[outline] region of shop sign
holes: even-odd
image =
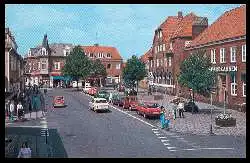
[[[210,71],[223,72],[230,72],[237,71],[237,66],[219,66],[215,67],[211,67],[210,70]]]

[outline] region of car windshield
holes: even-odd
[[[96,100],[96,103],[107,103],[107,101],[103,99],[104,100]]]
[[[146,107],[149,108],[158,108],[159,106],[159,104],[155,103],[151,104],[146,104]]]
[[[60,97],[56,97],[56,100],[63,100],[63,97],[61,95]]]

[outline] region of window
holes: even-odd
[[[157,52],[157,46],[155,46],[155,55]]]
[[[165,44],[163,44],[163,51],[165,51]]]
[[[217,50],[213,49],[211,51],[211,63],[215,64],[216,62],[216,51]]]
[[[170,42],[170,50],[174,49],[173,48],[173,44],[174,43]]]
[[[116,69],[120,69],[120,63],[118,64],[116,64]]]
[[[109,53],[107,53],[107,58],[111,58],[111,54]]]
[[[237,95],[236,90],[237,92],[237,88],[236,77],[234,73],[233,78],[231,85],[231,95],[236,96]]]
[[[225,48],[221,48],[220,51],[220,63],[225,63]]]
[[[60,62],[55,62],[54,65],[55,70],[60,70]]]
[[[169,64],[168,64],[170,68],[171,66],[171,57],[169,57]]]
[[[246,83],[243,82],[243,87],[242,85],[243,91],[243,97],[246,97]]]
[[[159,49],[159,44],[157,47],[157,54],[160,50]]]
[[[92,53],[90,53],[90,58],[93,58],[94,56],[94,54]]]
[[[42,48],[42,55],[46,55],[46,49],[44,48]]]
[[[153,60],[154,68],[156,63],[155,60]]]
[[[151,65],[150,65],[152,68],[153,64],[153,60],[151,60]]]
[[[164,58],[165,66],[166,68],[167,66],[167,58]]]
[[[236,62],[236,47],[232,47],[230,48],[230,52],[231,56],[230,54],[231,58],[230,56],[231,59],[231,62]]]
[[[160,51],[162,51],[162,45],[160,45]]]
[[[40,62],[38,62],[38,69],[39,71],[41,67],[40,66]]]
[[[42,70],[45,70],[47,65],[46,61],[42,61],[41,68],[42,66]]]
[[[242,62],[246,62],[246,45],[242,45]]]
[[[160,29],[159,34],[160,39],[162,36],[162,31]]]
[[[108,64],[107,67],[107,69],[110,69],[111,68],[111,64]]]
[[[159,59],[157,59],[157,67],[159,67]]]
[[[28,56],[31,56],[31,50],[28,51]]]

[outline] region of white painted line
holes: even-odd
[[[152,130],[158,130],[160,129],[155,128],[152,128]]]
[[[165,142],[170,140],[161,140],[161,142]]]
[[[176,136],[178,135],[174,136],[170,136],[174,138],[179,138],[181,136]]]
[[[154,131],[155,134],[160,133],[158,131]]]
[[[157,137],[160,139],[166,139],[168,137]]]
[[[109,106],[112,107],[112,108],[117,110],[125,114],[127,114],[127,115],[136,119],[152,127],[156,127],[155,126],[147,122],[143,121],[143,120],[132,115],[127,113],[128,112],[121,111],[123,110],[118,109],[115,107],[111,105]]]
[[[198,148],[201,149],[214,150],[230,150],[228,149],[232,150],[235,148]]]
[[[176,151],[178,150],[168,150],[172,152]]]
[[[179,149],[182,150],[188,151],[201,150],[232,150],[235,148],[190,148],[188,149]]]
[[[182,140],[185,138],[176,138]]]
[[[160,136],[162,134],[158,133],[157,132],[156,136]]]
[[[171,144],[168,143],[162,143],[167,146]]]
[[[169,149],[173,149],[177,147],[175,147],[166,147]]]

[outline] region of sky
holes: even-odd
[[[96,43],[103,46],[112,46],[117,48],[124,60],[126,60],[133,55],[137,55],[138,57],[146,53],[152,45],[154,33],[154,31],[161,23],[165,21],[168,16],[177,16],[177,11],[182,11],[184,16],[191,12],[195,13],[198,16],[207,17],[209,25],[222,15],[226,11],[230,10],[236,7],[240,6],[240,4],[204,4],[197,5],[191,4],[142,4],[138,5],[122,4],[111,4],[107,5],[89,4],[79,4],[75,5],[71,4],[62,5],[42,4],[44,5],[38,4],[34,5],[30,4],[8,4],[5,8],[5,27],[9,27],[14,36],[18,46],[18,53],[24,55],[28,52],[29,48],[33,48],[41,44],[45,33],[47,32],[49,43],[71,43],[75,45],[93,45]]]

